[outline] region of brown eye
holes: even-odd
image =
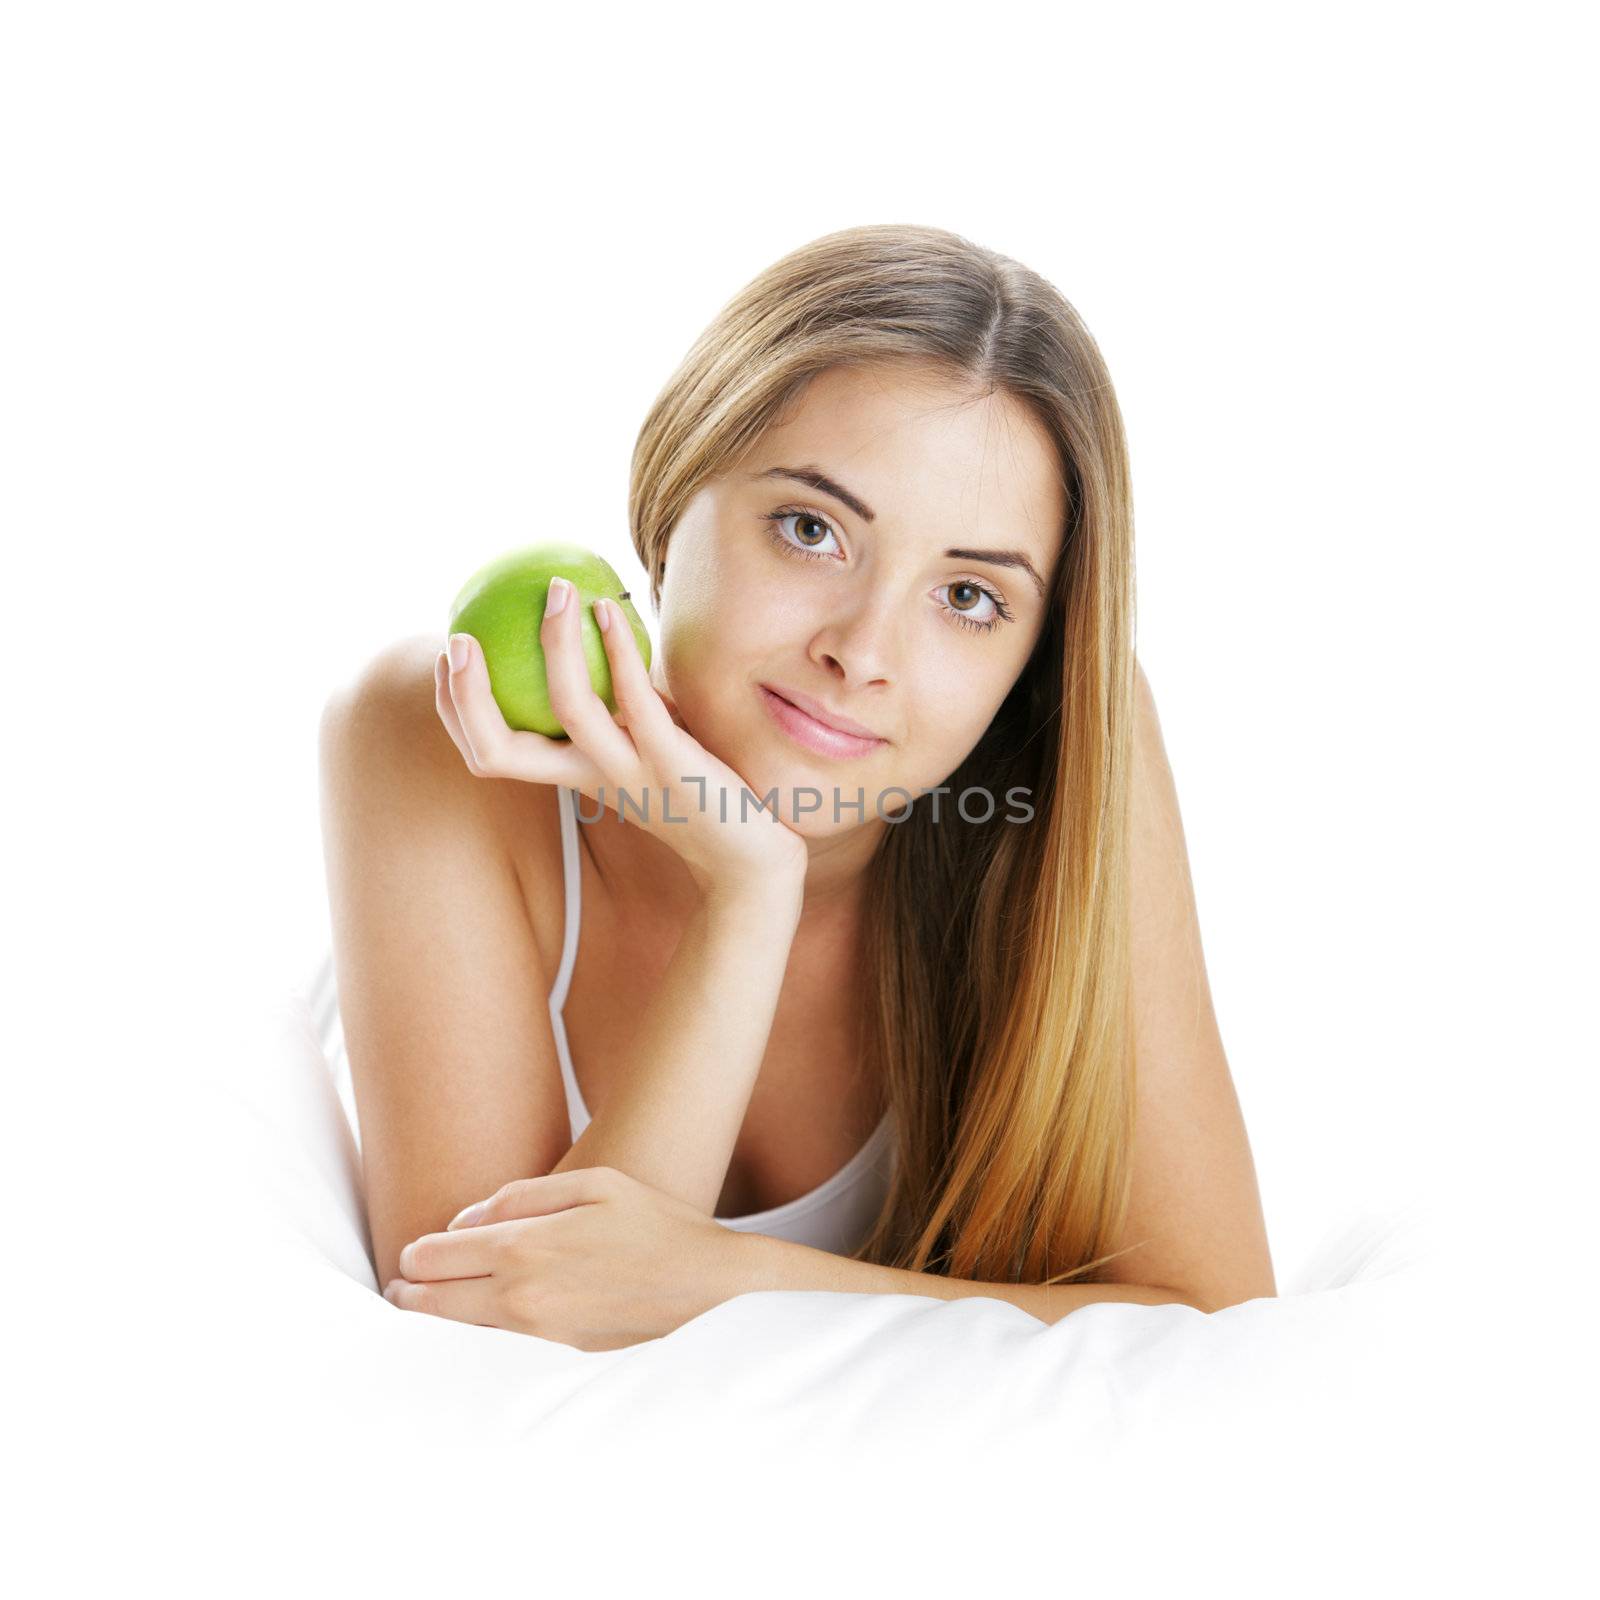
[[[970,630],[991,631],[1003,621],[1011,620],[1012,614],[998,595],[982,584],[972,581],[957,580],[943,586],[951,595],[963,592],[973,597],[970,604],[953,603],[950,599],[941,602],[942,608],[959,625]],[[977,610],[978,603],[987,600],[991,609],[986,614]]]
[[[836,535],[830,523],[822,517],[797,507],[785,507],[766,514],[762,519],[779,548],[789,553],[820,560],[835,559],[833,553],[820,548],[821,543]],[[790,523],[807,526],[810,533],[791,538],[786,530]]]

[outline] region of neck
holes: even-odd
[[[852,921],[859,915],[865,884],[865,875],[879,842],[884,822],[875,821],[831,837],[806,840],[809,858],[806,875],[801,919],[803,924],[808,921],[831,922],[842,916]]]

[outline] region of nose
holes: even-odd
[[[869,594],[854,605],[830,610],[826,620],[813,632],[808,657],[853,695],[886,687],[894,680],[899,643],[897,627],[887,595],[876,601]]]

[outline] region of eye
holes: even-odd
[[[970,580],[958,580],[942,587],[956,594],[966,593],[977,598],[967,599],[946,607],[962,626],[986,631],[995,627],[1002,620],[1010,620],[1011,615],[998,595],[984,586]],[[983,600],[988,600],[991,608],[986,612],[980,610],[968,615],[973,608],[980,605]]]
[[[817,546],[812,541],[814,535],[820,541],[834,532],[825,519],[814,513],[799,508],[785,507],[767,514],[763,519],[768,524],[775,539],[783,547],[804,554],[815,550]],[[792,518],[796,519],[803,525],[809,524],[812,531],[800,538],[799,544],[789,539],[782,533],[782,526]]]
[[[786,505],[766,514],[762,519],[778,549],[808,560],[837,560],[833,552],[818,548],[829,537],[838,538],[826,518],[805,508]],[[941,609],[958,625],[969,630],[990,631],[1002,622],[1013,620],[1013,615],[1002,596],[978,580],[963,579],[940,586],[963,596],[957,603],[941,602]],[[808,531],[791,539],[782,529],[792,518]],[[968,615],[988,600],[990,609]]]

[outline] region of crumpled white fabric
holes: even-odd
[[[742,1294],[657,1341],[604,1353],[398,1310],[378,1295],[362,1213],[358,1155],[312,984],[250,1016],[217,1054],[215,1122],[233,1174],[228,1262],[195,1328],[191,1427],[293,1494],[281,1538],[316,1542],[324,1578],[423,1590],[567,1576],[617,1594],[668,1580],[784,1594],[904,1583],[951,1594],[1001,1582],[1116,1583],[1118,1593],[1149,1594],[1209,1573],[1239,1593],[1412,1592],[1450,1577],[1528,1582],[1548,1547],[1512,1534],[1555,1513],[1561,1491],[1517,1463],[1516,1440],[1535,1448],[1523,1381],[1539,1357],[1465,1285],[1470,1255],[1439,1239],[1428,1216],[1348,1208],[1303,1260],[1277,1262],[1281,1295],[1206,1315],[1186,1306],[1091,1305],[1049,1326],[1005,1301],[807,1292]],[[260,1503],[213,1503],[208,1526],[219,1536],[257,1530]],[[256,1573],[291,1567],[283,1546],[255,1537]]]

